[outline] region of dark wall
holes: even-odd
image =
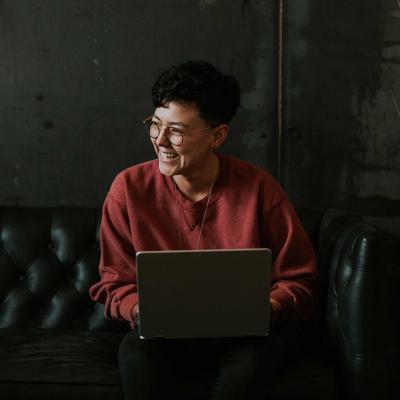
[[[277,8],[280,1],[250,0],[237,1],[225,0],[70,0],[0,0],[0,205],[100,205],[115,173],[127,166],[152,158],[153,152],[140,121],[152,112],[150,89],[152,81],[162,67],[189,59],[207,59],[225,71],[237,75],[243,90],[243,104],[233,124],[231,137],[222,150],[256,163],[277,175],[278,168],[277,109]],[[362,213],[375,222],[400,232],[400,70],[400,4],[394,0],[325,0],[284,1],[284,124],[282,148],[282,184],[297,207],[337,207]]]
[[[100,205],[115,174],[129,165],[153,158],[153,151],[140,122],[153,112],[149,89],[158,71],[163,67],[190,59],[208,59],[226,72],[237,76],[243,89],[243,104],[232,127],[232,135],[222,150],[259,164],[275,174],[277,157],[276,126],[276,37],[275,2],[260,1],[202,0],[70,0],[0,0],[0,205]]]
[[[399,1],[357,0],[297,0],[286,2],[285,94],[284,167],[284,186],[293,200],[298,206],[327,207],[337,207],[362,213],[375,222],[400,232],[400,34],[400,5]]]

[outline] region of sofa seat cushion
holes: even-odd
[[[112,333],[97,333],[82,331],[56,331],[40,330],[20,331],[22,330],[0,330],[0,386],[15,399],[24,399],[29,392],[32,399],[40,399],[43,393],[56,394],[58,399],[70,398],[76,393],[85,393],[85,398],[92,399],[95,392],[98,399],[106,398],[122,399],[121,384],[117,360],[118,346],[124,335]],[[299,399],[317,399],[320,393],[328,388],[326,399],[334,399],[334,375],[332,366],[312,355],[286,367],[284,375],[279,377],[271,389],[271,398],[278,400],[289,399],[294,390]],[[204,395],[210,388],[207,379],[196,376],[185,381],[181,388],[191,398],[198,398],[193,394]]]
[[[118,346],[123,336],[115,333],[98,333],[82,331],[14,330],[0,330],[0,382],[51,383],[93,384],[110,385],[120,385],[120,378],[117,359]]]

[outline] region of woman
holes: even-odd
[[[314,251],[291,205],[282,189],[268,173],[250,163],[216,152],[229,135],[229,124],[239,105],[240,89],[235,78],[223,74],[210,64],[203,61],[191,61],[167,69],[158,77],[151,90],[155,111],[144,123],[157,156],[155,160],[133,166],[119,173],[112,185],[104,203],[101,230],[101,242],[100,281],[91,288],[90,293],[93,299],[105,304],[105,314],[114,319],[126,319],[133,329],[124,339],[119,349],[119,361],[126,399],[156,399],[162,396],[179,396],[179,383],[191,376],[198,376],[205,368],[210,385],[208,399],[264,399],[268,388],[266,377],[271,378],[283,361],[285,343],[279,329],[286,323],[310,318],[313,306],[313,283],[316,276]],[[135,252],[147,250],[229,248],[253,248],[266,247],[271,248],[273,259],[270,301],[273,326],[270,336],[266,338],[206,339],[194,340],[138,340],[139,310],[136,287]]]

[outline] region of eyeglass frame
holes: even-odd
[[[167,128],[169,133],[170,131],[171,125],[168,125],[160,124],[160,129],[158,134],[156,137],[152,136],[151,137],[150,131],[151,130],[147,129],[146,123],[151,120],[153,123],[152,119],[154,118],[154,114],[144,119],[142,122],[145,126],[146,130],[150,137],[157,140],[163,130],[166,131]],[[175,146],[181,146],[183,142],[186,135],[190,133],[194,133],[203,131],[217,127],[219,125],[215,125],[213,126],[209,126],[205,128],[197,129],[186,132],[179,134],[182,138],[182,140],[180,144],[176,144],[172,143],[166,132],[166,135],[167,139]]]

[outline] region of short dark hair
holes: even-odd
[[[174,101],[191,103],[195,103],[199,111],[199,116],[206,121],[213,124],[225,123],[229,123],[235,114],[240,102],[240,88],[236,78],[230,75],[224,75],[214,66],[208,62],[200,60],[198,61],[188,61],[178,65],[173,65],[161,72],[154,84],[152,88],[152,95],[153,103],[156,108],[165,106],[169,102]]]

